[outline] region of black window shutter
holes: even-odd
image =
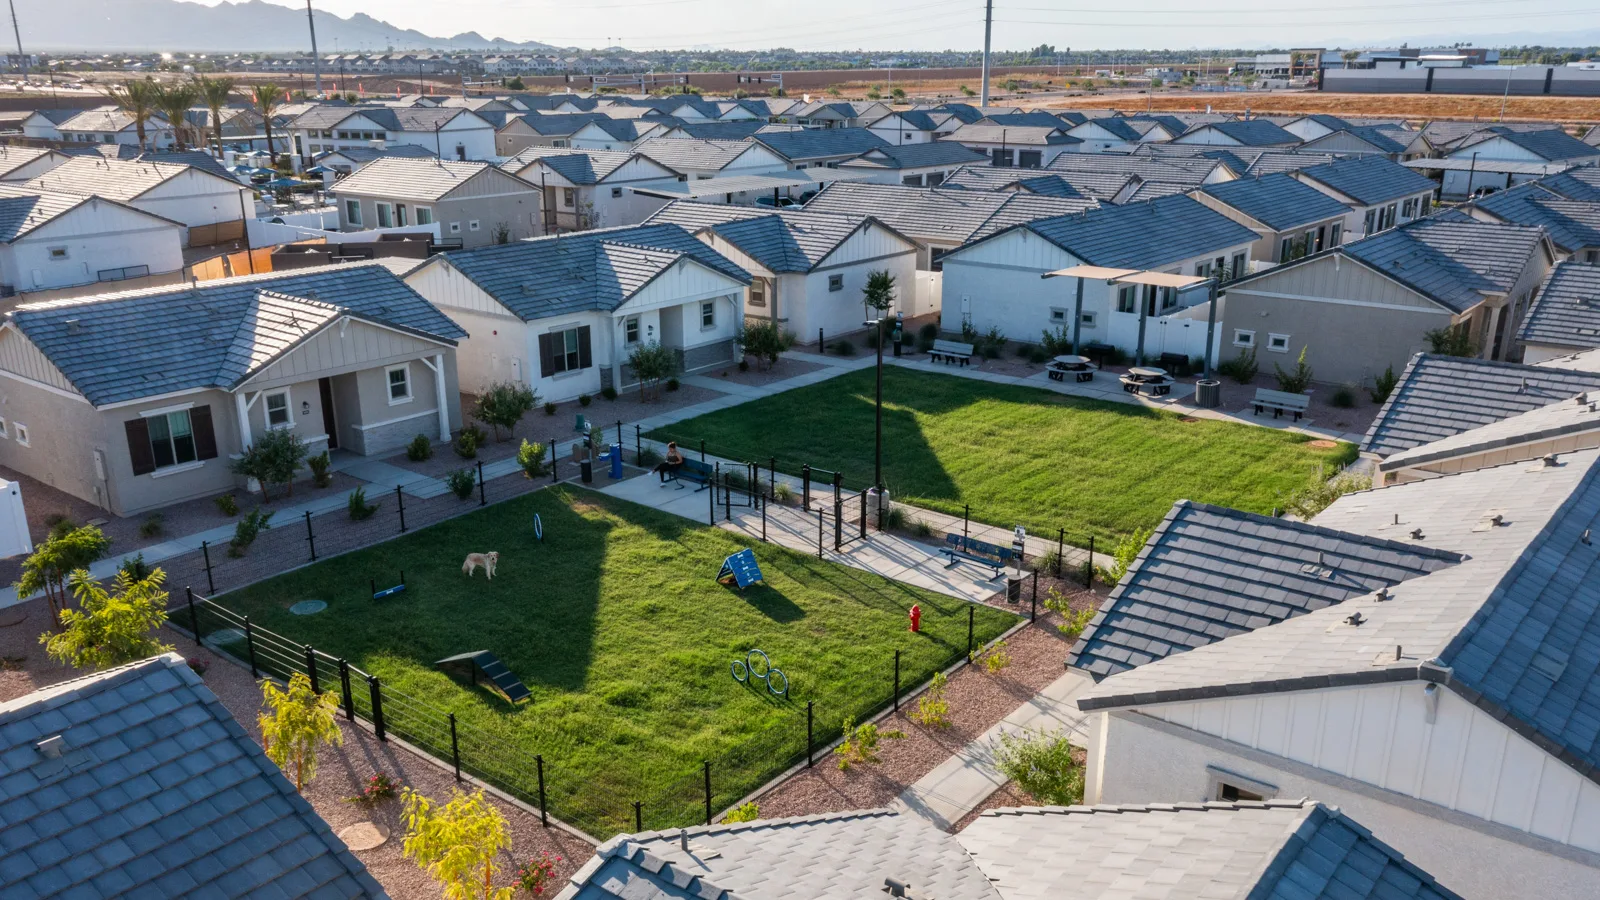
[[[147,422],[142,416],[125,422],[125,428],[128,444],[129,458],[135,475],[149,474],[156,469]]]
[[[554,335],[550,333],[538,334],[541,376],[548,378],[555,374],[555,354],[553,340]]]
[[[190,410],[191,425],[198,460],[207,460],[216,458],[218,454],[211,411],[209,405],[195,407]]]
[[[578,338],[579,368],[589,368],[592,364],[592,359],[590,342],[591,326],[584,325],[578,328]]]

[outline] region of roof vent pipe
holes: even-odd
[[[1591,529],[1586,528],[1582,533],[1579,541],[1586,546],[1590,546],[1592,542],[1591,539]]]
[[[1349,616],[1345,617],[1344,622],[1353,626],[1361,626],[1366,620],[1358,610]]]
[[[1379,602],[1385,602],[1389,600],[1390,596],[1388,587],[1384,586],[1379,589],[1375,596],[1375,600]]]
[[[1411,533],[1411,538],[1415,540],[1421,540],[1425,537],[1422,528],[1416,528]]]

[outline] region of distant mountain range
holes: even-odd
[[[25,0],[19,3],[18,18],[24,46],[30,50],[110,51],[241,52],[309,51],[310,41],[305,10],[254,0],[210,6],[174,0]],[[318,52],[375,52],[425,49],[459,51],[492,49],[547,52],[556,48],[537,42],[516,42],[468,32],[449,37],[437,37],[398,27],[359,13],[347,19],[317,10],[315,21]]]

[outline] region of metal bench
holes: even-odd
[[[940,551],[950,559],[945,568],[950,568],[956,565],[958,561],[963,560],[989,567],[995,571],[993,577],[999,577],[1003,568],[1012,560],[1013,552],[1011,547],[997,545],[951,533],[945,536],[946,547]]]
[[[1266,389],[1257,389],[1253,401],[1254,411],[1257,416],[1269,409],[1273,411],[1274,418],[1279,418],[1285,412],[1293,413],[1294,418],[1297,422],[1308,409],[1310,397],[1304,394],[1296,394]]]
[[[686,458],[681,466],[667,472],[663,482],[676,482],[679,490],[683,488],[682,482],[686,480],[700,485],[696,492],[706,489],[710,484],[715,472],[713,467],[701,461]]]
[[[929,353],[931,359],[948,363],[956,362],[965,367],[969,362],[975,347],[971,344],[936,339]]]

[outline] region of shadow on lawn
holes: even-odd
[[[785,595],[782,591],[767,585],[759,585],[742,592],[731,586],[727,589],[731,597],[743,601],[776,623],[783,624],[794,622],[805,617],[805,611]]]

